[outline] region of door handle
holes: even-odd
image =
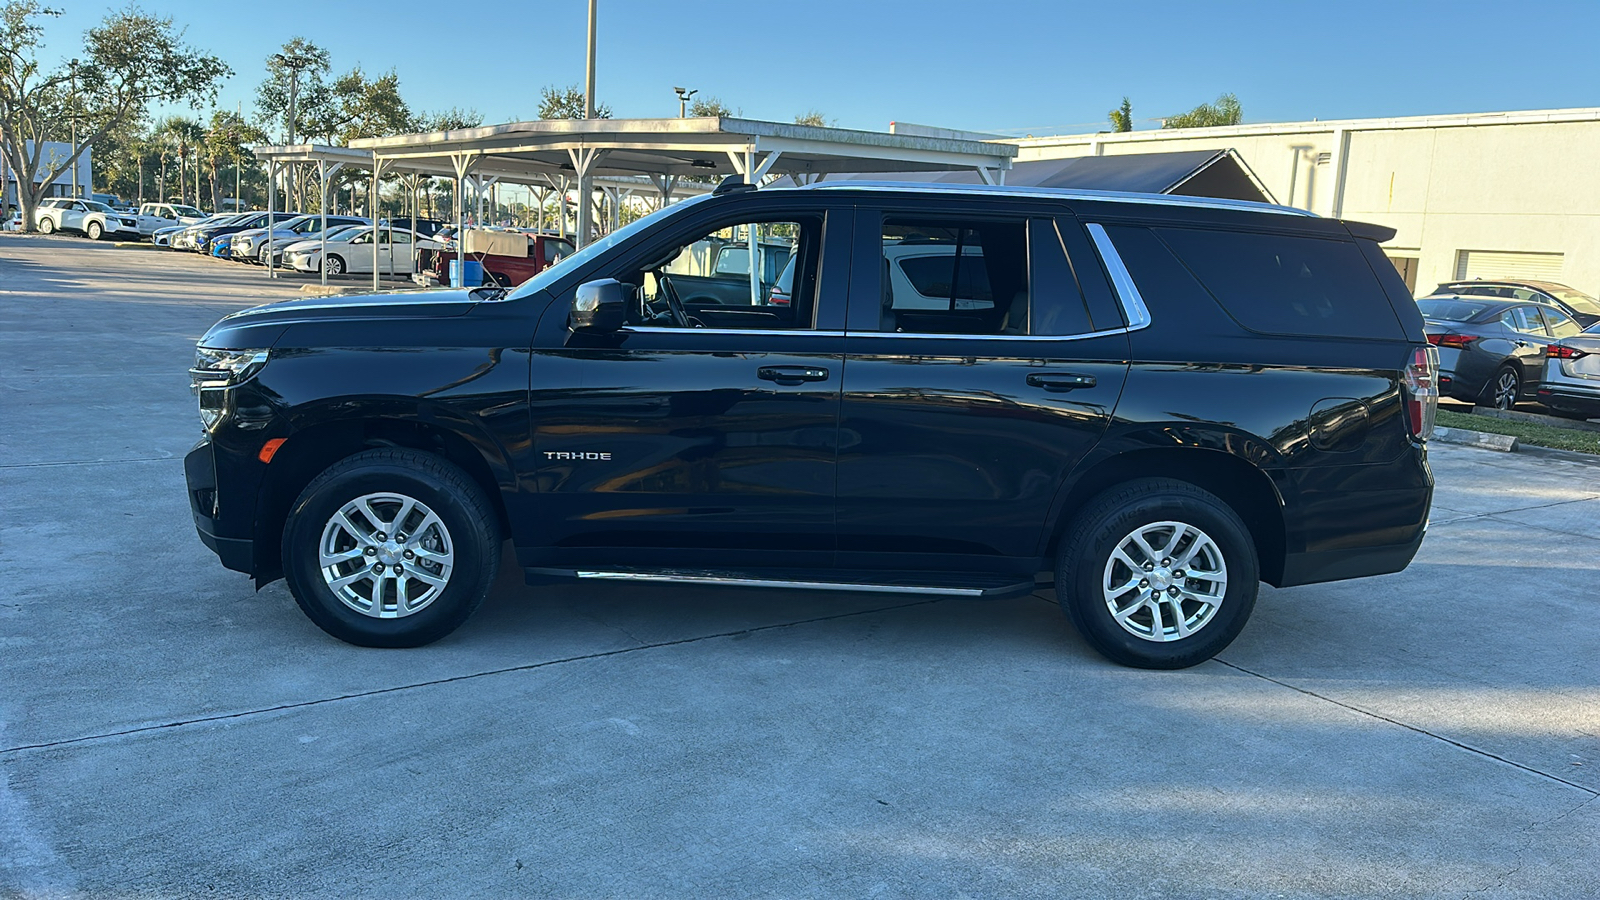
[[[822,368],[795,366],[770,366],[758,368],[758,378],[782,385],[797,385],[807,382],[825,381],[829,376],[829,370]]]
[[[1088,375],[1057,373],[1036,373],[1027,376],[1026,381],[1030,386],[1040,387],[1053,392],[1062,392],[1082,388],[1090,388],[1096,386],[1097,382],[1096,376]]]

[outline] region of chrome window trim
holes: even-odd
[[[709,585],[743,586],[814,590],[930,594],[951,596],[980,597],[985,593],[983,588],[961,588],[924,585],[898,585],[863,583],[796,581],[776,579],[745,578],[729,576],[597,570],[579,570],[574,573],[578,579],[591,579]]]
[[[618,329],[618,333],[664,334],[707,334],[730,335],[806,335],[832,337],[844,337],[845,331],[822,331],[810,329],[737,329],[664,326],[639,326],[625,325]]]
[[[993,197],[1006,196],[1054,200],[1076,200],[1248,211],[1303,217],[1320,218],[1317,214],[1297,208],[1259,202],[1216,198],[1192,198],[1149,193],[1017,187],[1002,185],[966,185],[942,183],[927,184],[903,182],[864,181],[824,182],[793,188],[781,188],[777,190],[821,190],[830,191],[849,190],[952,194]]]
[[[1104,227],[1097,223],[1087,223],[1086,228],[1100,255],[1128,320],[1128,331],[1137,330],[1148,326],[1151,321],[1151,316],[1131,276]]]
[[[917,333],[869,331],[849,332],[846,337],[897,338],[910,338],[952,340],[1015,341],[1074,341],[1098,338],[1126,333],[1130,329],[1118,328],[1071,335],[1034,335],[986,334]]]

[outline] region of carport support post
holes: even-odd
[[[319,239],[320,243],[320,278],[322,287],[326,287],[328,283],[328,261],[326,233],[327,229],[327,203],[329,190],[329,180],[343,167],[343,163],[336,163],[329,169],[325,160],[317,160],[319,181],[318,192],[320,223]]]
[[[274,160],[268,160],[268,211],[269,227],[267,233],[267,253],[268,259],[267,270],[269,279],[276,277],[274,258],[274,238],[275,230],[270,226],[276,202],[276,182],[278,174],[278,163]]]
[[[603,156],[605,151],[600,149],[570,149],[568,153],[578,180],[578,215],[576,245],[580,249],[590,242],[593,223],[593,197],[594,187],[592,174],[596,164]]]
[[[465,233],[465,214],[464,185],[467,174],[473,166],[476,157],[470,153],[452,154],[451,159],[456,175],[454,194],[456,216],[457,270],[457,281],[461,283],[452,286],[463,287],[465,278],[464,255]]]
[[[384,167],[384,161],[374,153],[372,166],[370,212],[373,219],[373,293],[381,291],[379,259],[379,179]],[[393,252],[395,244],[391,233],[391,276],[393,271]]]

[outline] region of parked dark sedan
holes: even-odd
[[[1435,289],[1431,296],[1457,296],[1490,297],[1539,303],[1555,307],[1568,315],[1585,328],[1600,322],[1600,300],[1568,286],[1552,282],[1521,280],[1498,280],[1494,281],[1473,280],[1442,283]]]
[[[1440,390],[1446,397],[1507,410],[1523,399],[1533,399],[1543,374],[1547,347],[1553,340],[1577,334],[1583,330],[1575,320],[1555,308],[1542,304],[1475,296],[1432,296],[1416,301],[1424,317],[1427,340],[1440,349]]]

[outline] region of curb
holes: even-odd
[[[1600,455],[1582,452],[1522,444],[1515,449],[1517,453],[1544,458],[1568,461],[1593,466],[1600,467]]]
[[[1563,418],[1549,415],[1497,409],[1488,407],[1474,406],[1471,414],[1502,420],[1529,423],[1570,430],[1586,431],[1600,433],[1600,424],[1583,420]]]
[[[1442,442],[1474,447],[1502,452],[1512,452],[1518,450],[1519,440],[1514,436],[1489,433],[1457,428],[1436,427],[1432,438]]]
[[[153,244],[146,242],[115,242],[112,246],[117,249],[152,250],[160,249]]]

